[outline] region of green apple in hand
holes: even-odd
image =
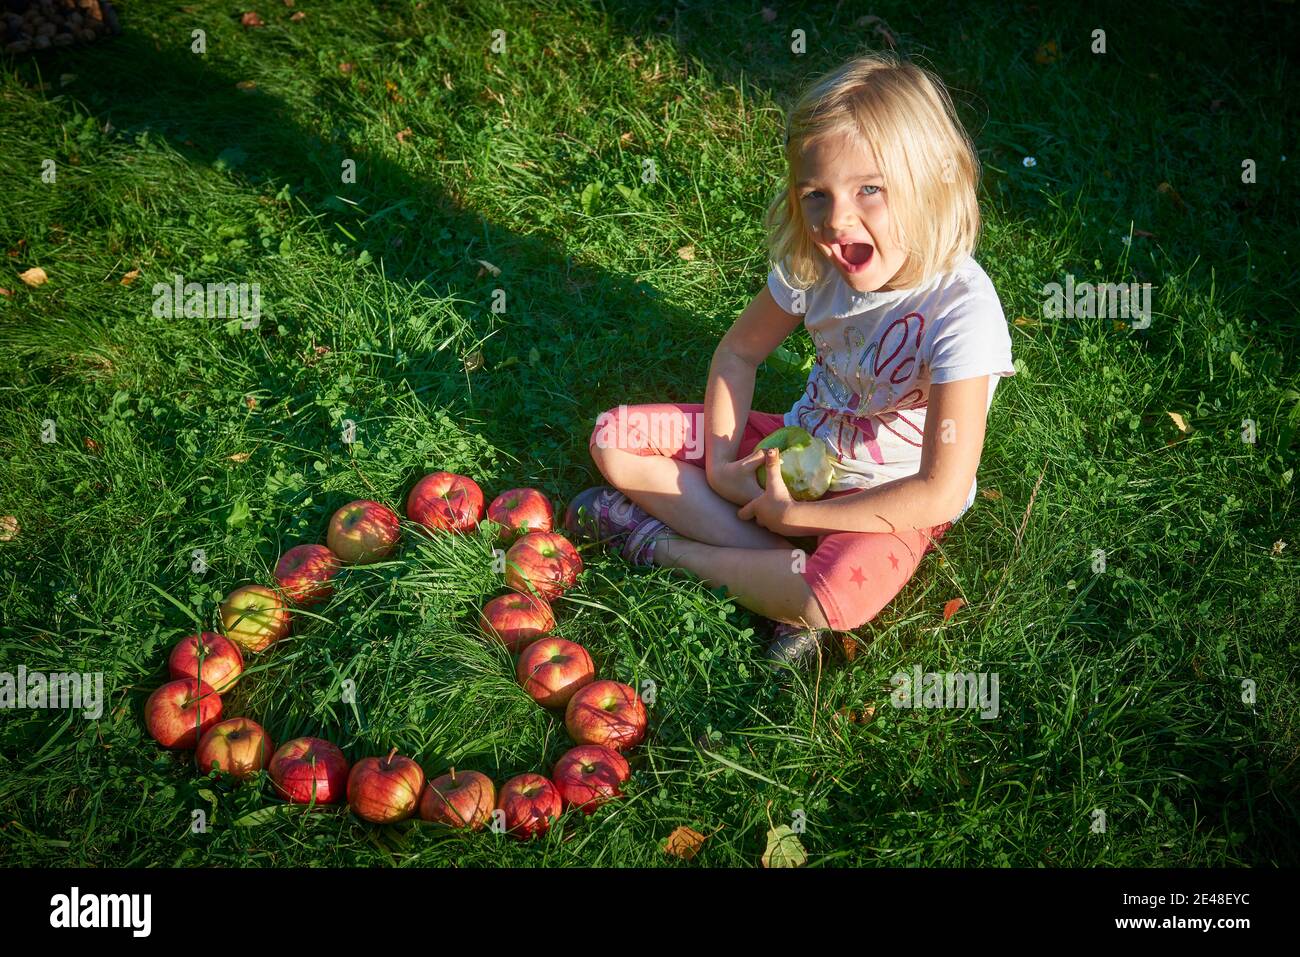
[[[780,452],[782,479],[795,500],[808,501],[819,499],[826,493],[833,476],[832,463],[826,443],[799,426],[785,426],[771,433],[757,445],[755,449],[777,448]],[[766,488],[766,466],[760,464],[755,474],[760,487]]]

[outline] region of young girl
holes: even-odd
[[[713,356],[703,402],[621,406],[600,415],[588,447],[609,484],[581,492],[568,507],[564,525],[578,537],[611,542],[634,564],[685,568],[776,624],[768,656],[791,665],[814,659],[830,630],[851,631],[871,620],[903,587],[927,551],[973,503],[987,415],[999,376],[1014,375],[1007,323],[991,281],[971,256],[979,232],[978,159],[941,83],[928,70],[875,53],[853,59],[809,88],[792,110],[787,123],[787,182],[767,211],[769,280],[720,342]],[[793,500],[781,477],[779,453],[754,449],[765,436],[784,425],[799,426],[827,442],[835,469],[829,492],[818,501]],[[784,415],[750,410],[757,368],[802,322],[818,351],[804,392]],[[816,543],[810,555],[795,546],[794,538]],[[756,480],[758,466],[766,466],[766,488]]]

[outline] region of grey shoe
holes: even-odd
[[[571,500],[564,515],[564,527],[577,539],[607,543],[621,546],[633,530],[650,515],[620,491],[610,486],[596,486],[584,490]]]
[[[816,629],[775,621],[773,629],[773,637],[766,650],[765,657],[773,667],[787,666],[793,668],[807,667],[817,660],[820,651],[826,647],[833,632],[828,629]]]

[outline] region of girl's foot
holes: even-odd
[[[817,629],[778,621],[774,623],[772,640],[768,646],[765,657],[774,666],[786,666],[797,668],[809,665],[818,658],[821,649],[825,647],[833,632],[828,629]]]
[[[575,538],[607,544],[618,549],[624,558],[635,565],[647,566],[653,563],[654,546],[660,539],[674,533],[665,523],[651,516],[620,491],[610,486],[598,486],[584,490],[572,499],[564,515],[564,526]]]

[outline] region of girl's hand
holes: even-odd
[[[720,496],[736,505],[745,505],[763,493],[763,489],[756,480],[756,469],[764,463],[763,451],[756,449],[749,455],[719,467],[708,477],[710,487]]]
[[[786,523],[790,509],[795,503],[786,486],[781,472],[779,449],[755,450],[760,459],[748,467],[757,494],[738,511],[737,516],[743,520],[753,519],[761,526],[779,535],[801,535],[805,532]],[[761,488],[753,476],[758,464],[766,465],[766,489]],[[753,456],[739,461],[748,463]]]

